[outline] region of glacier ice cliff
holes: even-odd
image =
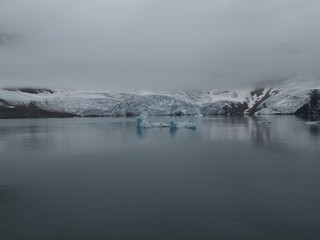
[[[306,77],[293,77],[292,78],[270,84],[266,87],[230,91],[214,90],[160,91],[103,91],[99,92],[87,91],[67,91],[44,89],[21,88],[19,89],[0,89],[0,117],[51,117],[81,116],[85,117],[94,116],[138,116],[143,113],[152,116],[171,116],[192,115],[196,116],[221,115],[231,116],[236,115],[293,114],[320,114],[320,76]]]

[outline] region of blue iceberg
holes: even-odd
[[[150,123],[149,123],[146,115],[142,114],[140,115],[136,118],[137,127],[140,128],[151,128],[151,127]]]
[[[143,114],[140,114],[136,119],[137,127],[140,128],[145,128],[158,127],[162,128],[163,127],[168,127],[171,129],[185,128],[192,129],[196,129],[196,125],[195,123],[191,123],[187,121],[183,122],[177,122],[174,117],[170,120],[169,124],[159,122],[149,123],[147,116]]]
[[[171,129],[186,128],[191,129],[196,129],[196,125],[195,123],[191,123],[187,121],[183,122],[178,122],[174,119],[176,118],[172,118],[170,121],[169,126]]]

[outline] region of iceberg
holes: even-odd
[[[195,116],[195,117],[202,118],[204,115],[200,113],[197,113]]]
[[[176,118],[172,118],[170,121],[169,125],[170,129],[185,128],[192,129],[196,129],[196,125],[195,123],[191,123],[187,121],[183,122],[178,122],[174,119]]]
[[[136,118],[137,127],[140,128],[149,128],[151,127],[150,123],[149,123],[146,115],[142,114],[140,115]]]
[[[196,129],[196,125],[195,123],[191,123],[187,121],[183,122],[177,122],[174,117],[170,120],[169,124],[159,122],[149,123],[147,115],[141,114],[136,119],[137,128],[145,128],[158,127],[162,128],[163,127],[168,127],[171,129],[185,128],[192,129]]]
[[[192,129],[196,129],[196,124],[194,123],[185,122],[184,125],[185,128]]]

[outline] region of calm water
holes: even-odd
[[[28,239],[33,240],[73,240],[120,239],[159,240],[254,239],[320,239],[320,126],[308,126],[303,120],[293,116],[277,116],[265,118],[228,118],[222,117],[190,119],[197,122],[198,130],[180,129],[176,131],[165,129],[136,130],[134,118],[40,119],[0,120],[0,238],[4,240]],[[154,118],[150,120],[169,122],[169,118]]]

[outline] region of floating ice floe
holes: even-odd
[[[256,122],[258,123],[256,124],[270,124],[273,122],[269,121],[261,120]]]
[[[196,127],[195,123],[191,123],[187,121],[183,122],[177,122],[173,117],[170,121],[169,126],[171,129],[184,128],[192,129],[196,129]]]
[[[191,123],[187,121],[183,122],[177,122],[173,117],[170,121],[169,124],[165,123],[156,122],[152,123],[149,123],[147,116],[143,114],[140,114],[136,119],[137,127],[140,128],[162,127],[168,127],[171,129],[185,128],[192,129],[196,129],[196,125],[195,123]]]
[[[305,122],[306,125],[320,125],[320,121],[308,121],[310,122]]]
[[[193,116],[196,116],[194,117],[202,118],[204,115],[199,112]]]
[[[169,124],[163,123],[155,122],[150,124],[152,128],[153,127],[169,127]]]

